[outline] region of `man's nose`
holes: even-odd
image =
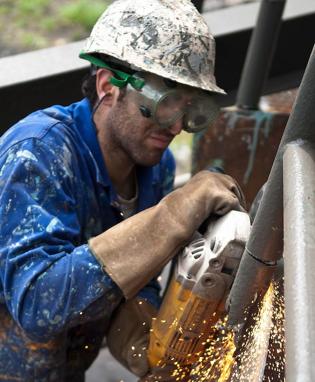
[[[179,134],[180,134],[181,130],[182,132],[183,126],[183,118],[179,118],[177,121],[172,124],[169,128],[170,133],[175,136]]]

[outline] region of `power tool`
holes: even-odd
[[[167,364],[179,364],[183,369],[194,364],[205,350],[207,342],[215,323],[225,315],[225,302],[237,271],[244,248],[250,232],[250,220],[247,212],[231,211],[222,217],[212,217],[205,223],[206,227],[203,233],[196,232],[192,240],[176,258],[173,273],[157,318],[153,320],[148,352],[149,362],[151,367]]]

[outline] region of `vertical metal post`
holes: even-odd
[[[268,74],[274,51],[276,46],[281,23],[281,20],[286,0],[261,0],[261,4],[258,17],[257,24],[252,35],[242,73],[239,87],[236,99],[236,104],[239,108],[248,109],[257,109],[259,100],[262,93],[263,87]]]
[[[286,381],[291,382],[315,382],[315,365],[314,361],[315,347],[315,152],[314,147],[304,142],[288,145],[283,158],[284,202],[284,263],[285,285],[285,313],[286,359]]]
[[[283,154],[286,148],[289,143],[298,140],[303,140],[315,145],[315,51],[314,47],[304,74],[297,98],[278,149],[259,208],[256,215],[251,231],[250,237],[248,241],[232,288],[227,303],[229,311],[229,319],[231,324],[236,324],[243,321],[245,308],[252,303],[254,296],[262,291],[265,285],[269,284],[272,273],[267,270],[282,257],[281,243],[283,224]]]

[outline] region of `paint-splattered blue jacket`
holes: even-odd
[[[32,114],[12,127],[0,140],[0,306],[6,309],[27,335],[39,341],[49,340],[66,329],[84,324],[104,314],[109,317],[122,299],[121,291],[104,271],[87,246],[87,240],[91,237],[97,235],[121,221],[120,213],[115,207],[116,194],[108,176],[98,143],[88,101],[86,99],[67,107],[55,106]],[[138,167],[139,199],[138,212],[155,204],[172,189],[175,163],[172,154],[167,150],[159,164],[151,168]],[[153,304],[158,305],[158,284],[154,281],[139,293]]]

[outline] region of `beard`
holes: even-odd
[[[134,164],[144,166],[153,166],[159,163],[166,148],[158,148],[150,146],[147,142],[148,138],[151,134],[160,130],[151,119],[144,118],[136,107],[131,107],[125,99],[128,97],[123,97],[124,101],[120,100],[117,103],[109,112],[105,128],[107,129],[106,136],[110,141],[112,150],[122,150]],[[168,132],[163,133],[171,140],[172,138]]]

